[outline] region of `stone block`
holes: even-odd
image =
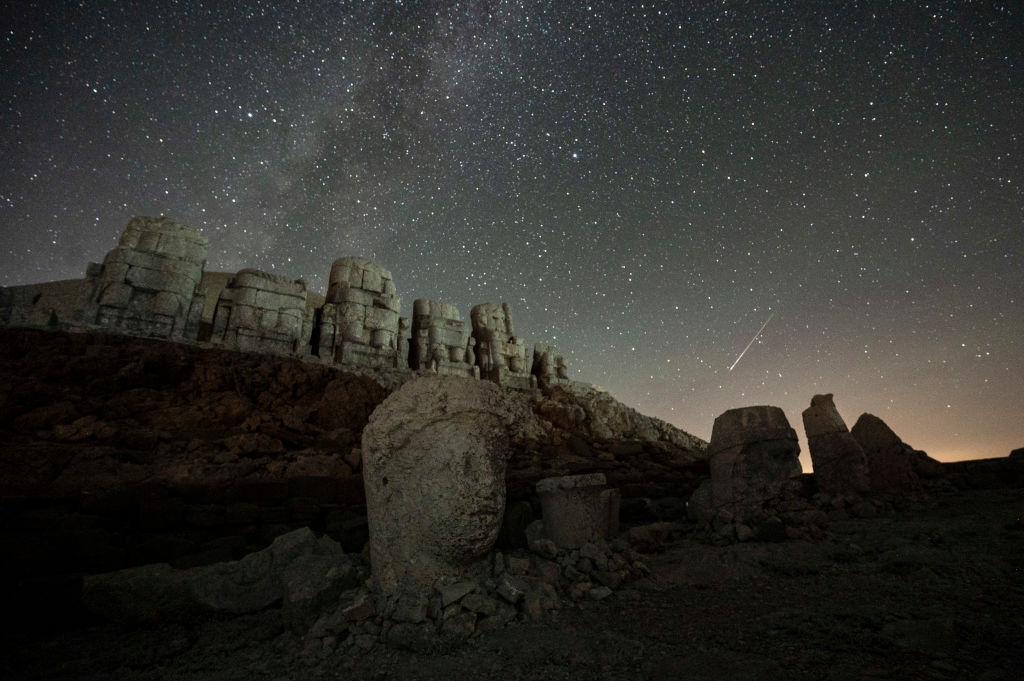
[[[105,288],[100,295],[98,304],[102,305],[120,308],[125,308],[129,305],[133,293],[133,289],[130,285],[121,283],[112,283]]]
[[[172,293],[161,291],[156,294],[153,299],[151,310],[154,314],[164,315],[170,317],[177,317],[183,306],[184,300],[180,297]]]
[[[383,285],[380,271],[375,269],[367,268],[362,271],[362,277],[361,288],[365,290],[377,293],[383,293]]]
[[[590,474],[542,479],[535,486],[541,502],[544,532],[558,547],[571,549],[580,547],[589,542],[605,541],[609,534],[609,521],[611,513],[609,508],[610,496],[606,494],[606,479],[603,473]]]
[[[399,314],[391,310],[382,308],[372,307],[370,308],[365,308],[365,326],[370,329],[380,329],[391,330],[397,333]]]

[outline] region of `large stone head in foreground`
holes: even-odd
[[[412,592],[430,589],[440,575],[466,576],[491,549],[500,531],[505,505],[505,473],[512,431],[531,416],[525,406],[491,383],[450,376],[434,376],[411,381],[389,396],[372,414],[362,436],[364,482],[366,493],[373,577],[384,593]]]

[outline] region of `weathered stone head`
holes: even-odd
[[[801,413],[816,479],[822,491],[835,496],[853,497],[869,492],[870,483],[867,459],[860,445],[848,430],[834,403],[832,394],[813,395],[810,406]]]
[[[493,546],[501,526],[505,503],[505,468],[510,449],[510,428],[530,415],[495,385],[460,377],[434,376],[412,380],[386,399],[371,415],[362,437],[364,486],[366,491],[373,577],[382,591],[390,593],[428,590],[441,575],[465,575],[472,571]]]
[[[797,436],[780,408],[772,406],[750,406],[726,411],[715,419],[708,451],[711,474],[711,494],[713,506],[755,506],[781,494],[789,480],[801,473]]]

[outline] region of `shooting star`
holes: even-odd
[[[758,331],[729,368],[730,373],[738,363],[764,330],[775,314],[773,312],[762,325]]]

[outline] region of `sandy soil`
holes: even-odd
[[[926,501],[870,519],[834,519],[826,539],[815,543],[749,544],[715,547],[685,535],[648,559],[651,574],[603,601],[564,606],[556,619],[539,623],[515,623],[502,630],[484,633],[452,650],[423,654],[377,646],[365,652],[342,647],[314,650],[282,629],[279,612],[272,609],[251,616],[131,630],[87,623],[47,633],[16,632],[5,637],[0,676],[7,679],[194,679],[211,681],[277,679],[688,679],[831,679],[1018,679],[1024,658],[1024,489],[957,491],[948,488]]]

